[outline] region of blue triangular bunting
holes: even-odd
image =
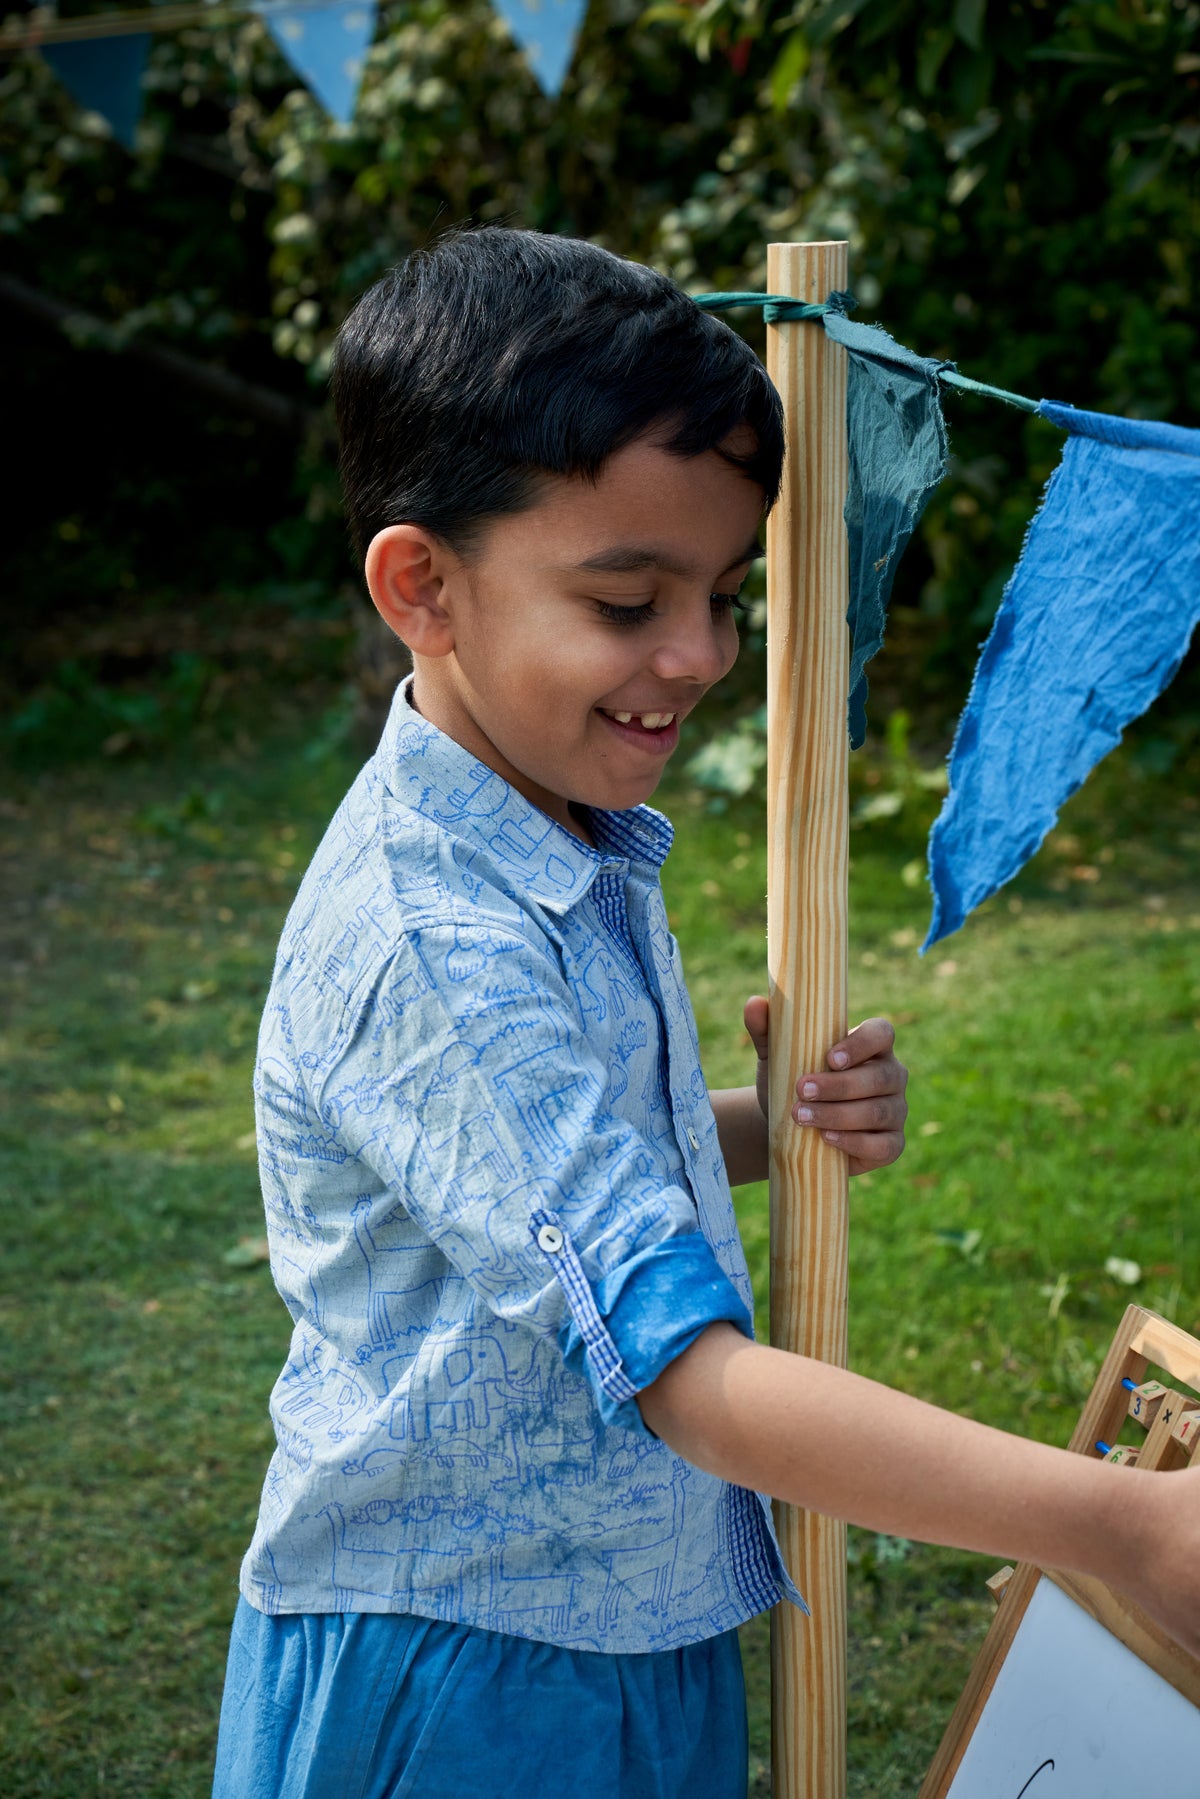
[[[544,92],[551,97],[556,96],[560,90],[573,57],[579,29],[586,11],[587,0],[494,0],[497,9],[507,22],[514,37],[522,48]]]
[[[334,120],[344,124],[352,120],[365,59],[376,28],[377,0],[330,0],[330,4],[278,4],[273,0],[260,0],[253,9],[260,14],[288,62]]]
[[[81,108],[101,114],[108,122],[117,140],[131,151],[134,147],[137,126],[142,113],[142,80],[151,36],[141,32],[132,34],[42,46],[41,54]]]
[[[1175,675],[1200,616],[1200,431],[1153,422],[1122,419],[1043,401],[1037,410],[1069,433],[1061,464],[1052,476],[980,659],[952,752],[949,793],[928,845],[934,911],[925,948],[960,927],[968,913],[1019,871],[1055,823],[1059,808]]]

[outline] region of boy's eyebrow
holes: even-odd
[[[696,573],[694,567],[682,564],[652,546],[619,545],[600,552],[575,566],[581,572],[631,573],[655,569],[683,578]],[[764,554],[757,540],[752,540],[740,556],[734,557],[725,567],[732,568],[758,560]]]

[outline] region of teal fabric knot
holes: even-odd
[[[852,295],[833,293],[826,302],[804,302],[792,297],[748,291],[734,291],[722,293],[709,293],[691,296],[702,310],[716,312],[743,307],[761,307],[765,321],[770,324],[822,319],[831,311],[846,313],[853,310],[857,304]]]

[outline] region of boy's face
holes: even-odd
[[[367,560],[368,580],[377,605],[413,651],[418,710],[560,823],[576,831],[571,804],[623,810],[650,797],[678,740],[679,722],[732,666],[738,651],[737,625],[728,597],[736,594],[754,557],[762,507],[761,489],[714,451],[681,459],[650,438],[639,440],[611,457],[596,481],[551,477],[533,506],[490,523],[479,546],[464,560],[414,526],[391,527],[376,539]],[[388,606],[380,595],[402,565],[406,604]],[[414,557],[413,537],[428,545],[428,563]],[[747,448],[735,432],[727,447]]]

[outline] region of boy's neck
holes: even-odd
[[[416,689],[415,673],[407,688],[407,700],[412,709],[474,756],[481,760],[518,792],[522,792],[519,782],[513,781],[509,769],[496,767],[491,757],[475,742],[466,742],[438,716],[440,707],[418,704]],[[539,804],[536,798],[523,792],[522,796],[591,848],[596,848],[589,807],[579,802],[562,800],[553,812]]]
[[[574,826],[574,834],[578,835],[591,848],[597,847],[591,823],[591,813],[589,807],[572,801],[567,808]]]

